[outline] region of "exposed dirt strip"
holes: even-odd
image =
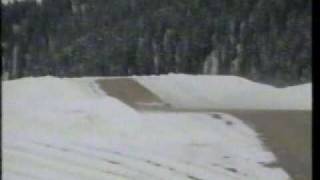
[[[102,89],[110,96],[116,97],[125,103],[137,109],[138,108],[145,108],[142,106],[155,105],[162,105],[162,109],[164,105],[164,104],[158,96],[154,94],[134,80],[127,78],[117,78],[113,79],[97,80]]]
[[[109,79],[99,80],[98,82],[101,88],[109,95],[117,98],[136,109],[143,111],[163,111],[186,112],[205,112],[209,114],[215,114],[212,112],[224,112],[238,117],[261,134],[261,138],[270,150],[275,154],[278,159],[278,164],[286,170],[294,180],[312,180],[312,169],[311,164],[312,160],[311,151],[311,130],[312,132],[311,111],[282,111],[268,110],[264,111],[260,110],[233,110],[203,109],[199,110],[191,109],[179,109],[173,108],[164,102],[162,102],[160,98],[132,79],[126,78],[117,78],[115,79]],[[269,164],[268,166],[273,166]]]

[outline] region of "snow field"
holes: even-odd
[[[280,110],[311,110],[312,99],[311,84],[306,84],[283,88],[277,88],[267,85],[253,82],[243,78],[235,76],[224,76],[202,75],[168,74],[170,75],[150,76],[134,76],[133,78],[152,92],[160,97],[164,102],[168,103],[177,108],[198,109],[241,109]]]
[[[221,113],[210,114],[194,113],[176,113],[150,112],[146,113],[138,112],[117,100],[100,91],[95,83],[95,78],[63,79],[51,77],[44,77],[40,78],[26,78],[18,80],[3,82],[3,105],[3,179],[10,179],[97,179],[179,179],[200,180],[223,179],[251,180],[277,179],[282,180],[291,179],[283,169],[266,167],[264,164],[272,163],[276,160],[273,154],[265,148],[259,139],[259,135],[240,120],[232,116]]]

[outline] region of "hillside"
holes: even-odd
[[[280,166],[266,166],[276,161],[274,154],[264,147],[257,133],[240,120],[228,114],[221,113],[205,114],[207,113],[147,112],[136,111],[113,97],[109,96],[99,89],[96,80],[102,78],[57,78],[48,76],[39,78],[26,78],[2,82],[3,94],[2,110],[3,175],[4,179],[107,179],[187,179],[191,180],[220,179],[240,179],[282,180],[289,179],[289,175]]]
[[[310,83],[282,88],[278,88],[271,86],[251,81],[241,77],[233,76],[192,75],[178,74],[168,74],[170,75],[133,77],[134,79],[162,99],[166,103],[176,108],[189,109],[207,109],[226,110],[228,109],[239,110],[243,109],[248,110],[252,109],[255,110],[311,110],[312,102],[312,84]]]

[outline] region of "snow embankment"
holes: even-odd
[[[1,0],[1,3],[5,5],[12,3],[16,2],[15,1],[15,0]],[[37,3],[41,4],[42,2],[42,0],[36,0]],[[27,1],[25,0],[16,0],[18,2]]]
[[[202,109],[249,109],[272,110],[311,110],[312,102],[311,84],[306,84],[283,88],[277,88],[267,85],[253,82],[243,78],[234,76],[195,75],[171,74],[167,75],[132,77],[137,81],[158,96],[165,102],[170,104],[174,107],[179,108]]]
[[[289,179],[288,174],[280,168],[272,168],[264,166],[275,161],[274,155],[265,149],[258,138],[258,134],[248,127],[240,120],[226,114],[218,113],[212,116],[206,114],[186,113],[139,113],[117,100],[102,93],[94,82],[95,78],[79,79],[62,79],[51,77],[44,77],[40,78],[26,78],[18,80],[2,82],[3,94],[2,107],[3,179],[69,179],[91,179],[171,179],[192,180],[196,179],[207,180],[215,179],[234,180],[258,179],[263,180],[282,180]]]
[[[50,77],[45,77],[41,78],[26,78],[18,80],[8,81],[3,82],[3,96],[2,105],[3,117],[5,122],[4,126],[4,130],[12,131],[16,134],[18,131],[14,128],[21,128],[21,130],[30,132],[32,136],[36,133],[41,133],[50,134],[51,130],[57,136],[63,133],[65,139],[68,136],[80,136],[79,132],[84,133],[89,132],[98,133],[112,133],[113,129],[104,130],[98,129],[101,127],[113,127],[128,133],[127,123],[135,121],[139,121],[139,116],[135,111],[114,98],[102,94],[92,83],[92,89],[85,81],[66,79],[62,79]],[[88,137],[84,134],[84,138]],[[133,125],[139,123],[133,123]]]

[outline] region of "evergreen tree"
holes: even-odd
[[[259,81],[280,85],[306,82],[311,80],[311,0],[248,0],[244,1],[226,0],[128,0],[43,0],[41,4],[33,0],[28,0],[2,5],[2,28],[3,72],[8,72],[10,78],[34,75],[45,75],[49,74],[58,76],[113,75],[148,74],[175,72],[202,74],[204,67],[209,65],[205,61],[214,53],[216,61],[215,65],[219,74],[235,74]],[[278,74],[276,79],[273,74]]]

